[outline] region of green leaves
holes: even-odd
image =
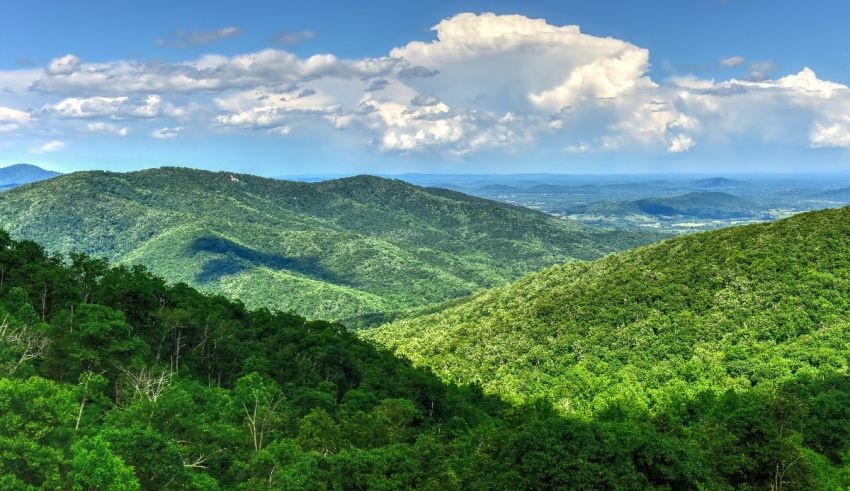
[[[72,490],[132,491],[141,490],[140,486],[134,475],[132,468],[125,465],[122,460],[112,453],[106,441],[97,435],[91,438],[84,438],[73,445],[71,468],[69,475]]]

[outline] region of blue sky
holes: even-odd
[[[0,7],[0,163],[30,162],[66,171],[84,168],[130,169],[175,164],[272,175],[314,173],[399,172],[621,172],[842,171],[850,169],[850,42],[843,24],[850,16],[850,3],[839,1],[791,1],[397,2],[238,2],[225,6],[207,2],[63,2],[11,0]]]

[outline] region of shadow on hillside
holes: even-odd
[[[203,252],[217,254],[221,257],[207,261],[196,276],[196,280],[200,283],[215,281],[225,276],[236,274],[254,267],[266,267],[271,269],[289,271],[323,281],[339,284],[345,283],[338,276],[321,265],[316,257],[290,257],[257,251],[220,237],[206,236],[194,240],[189,247],[189,252],[193,255]]]

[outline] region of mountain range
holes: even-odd
[[[307,184],[230,174],[167,168],[133,173],[77,172],[0,193],[0,215],[16,237],[42,237],[49,252],[85,250],[121,261],[118,266],[84,255],[54,256],[36,243],[0,235],[0,449],[0,486],[111,489],[410,489],[846,489],[850,482],[850,208],[803,213],[784,220],[675,237],[588,228],[540,212],[393,180],[363,176]],[[391,321],[352,332],[335,322],[313,321],[282,311],[288,307],[368,324]],[[361,310],[347,310],[360,297],[378,299]],[[180,282],[190,282],[213,293],[205,295]],[[652,238],[662,241],[618,253]],[[161,279],[136,263],[160,271]],[[237,279],[242,290],[226,288]]]
[[[524,274],[550,265],[577,259],[590,259],[660,239],[662,234],[592,228],[532,210],[482,199],[443,189],[418,187],[398,180],[361,176],[314,183],[297,182],[179,168],[162,168],[129,173],[79,172],[20,187],[0,195],[0,225],[15,237],[34,240],[57,252],[81,251],[121,263],[142,264],[171,281],[188,283],[205,291],[224,294],[242,300],[249,306],[295,311],[311,318],[346,320],[351,324],[376,322],[397,312],[429,307],[516,279]]]

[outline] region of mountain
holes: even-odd
[[[670,197],[656,197],[614,202],[598,202],[564,208],[567,214],[584,214],[623,217],[630,215],[645,215],[651,217],[688,217],[704,219],[729,219],[751,217],[756,214],[756,205],[751,201],[728,193],[715,191],[698,191]]]
[[[692,185],[697,188],[714,190],[719,189],[731,189],[744,187],[749,184],[745,181],[735,180],[723,177],[713,177],[711,178],[706,178],[693,181]]]
[[[850,440],[850,384],[847,377],[846,321],[829,319],[792,342],[794,324],[776,326],[787,332],[778,345],[766,340],[760,324],[732,340],[730,351],[711,351],[688,336],[695,313],[666,335],[659,317],[642,323],[640,337],[584,337],[572,345],[576,366],[563,371],[569,377],[584,373],[583,382],[567,389],[578,396],[602,392],[591,415],[569,415],[570,401],[541,399],[515,406],[474,386],[459,386],[439,380],[434,374],[363,341],[340,325],[262,309],[254,311],[224,297],[205,295],[183,284],[170,285],[140,267],[111,266],[103,260],[77,254],[64,263],[33,242],[16,242],[0,230],[0,477],[3,489],[426,489],[451,491],[465,489],[779,489],[846,489],[850,482],[850,465],[845,461]],[[816,310],[821,313],[847,289],[821,270],[801,278],[821,293]],[[549,362],[536,352],[517,360],[506,358],[497,376],[508,376],[508,361],[546,370]],[[623,368],[631,353],[665,359],[647,370]],[[735,387],[729,391],[706,389],[705,380],[725,374]],[[641,392],[645,378],[668,384],[670,391]],[[621,304],[605,302],[612,318],[623,316]],[[773,391],[771,380],[792,379],[794,383]],[[808,298],[790,298],[789,307],[808,305]],[[832,240],[846,240],[846,230],[838,229]],[[600,378],[621,368],[619,380]],[[666,338],[651,352],[655,334]],[[673,287],[670,294],[687,296],[685,290]],[[723,297],[727,303],[742,300],[733,294]],[[759,385],[746,386],[753,372]],[[510,329],[521,336],[523,325]],[[530,388],[541,388],[542,376]],[[690,348],[694,356],[680,358]]]
[[[754,204],[748,200],[728,193],[707,191],[705,192],[693,192],[678,196],[666,198],[648,198],[636,200],[621,205],[624,212],[630,211],[655,216],[688,216],[698,218],[707,218],[712,219],[746,217],[751,215]]]
[[[842,382],[833,396],[850,402],[850,321],[850,208],[803,213],[777,222],[738,227],[674,238],[636,250],[610,255],[597,261],[559,265],[529,275],[508,286],[492,289],[439,312],[370,329],[362,336],[434,371],[449,382],[481,384],[486,391],[516,402],[544,398],[554,401],[566,414],[597,415],[613,400],[625,401],[637,410],[659,414],[688,400],[729,391],[753,392],[774,397],[780,392],[834,377]],[[799,410],[810,411],[812,425],[829,410],[815,402]],[[850,430],[843,428],[841,453],[850,450]]]
[[[130,173],[80,172],[25,186],[0,195],[0,224],[16,237],[38,241],[52,251],[82,251],[122,263],[147,265],[152,271],[174,282],[182,281],[206,291],[241,299],[249,306],[294,311],[309,317],[369,322],[395,311],[425,307],[507,282],[533,270],[573,259],[588,259],[656,240],[660,235],[592,229],[523,208],[502,204],[447,190],[423,188],[395,180],[366,176],[307,183],[177,168],[164,168]]]
[[[28,183],[40,181],[61,175],[60,173],[46,170],[36,166],[28,164],[15,164],[6,167],[0,168],[0,189],[6,189]]]

